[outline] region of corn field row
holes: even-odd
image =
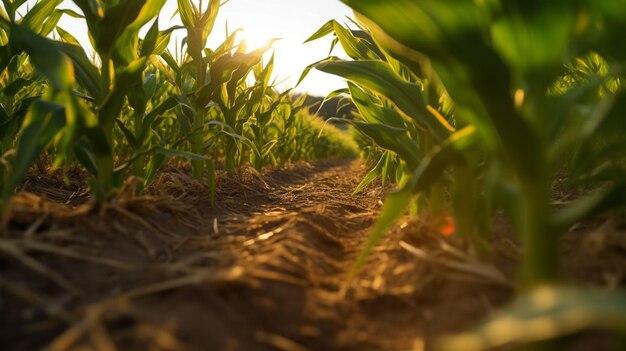
[[[556,348],[549,340],[594,327],[626,334],[626,294],[562,285],[557,268],[559,237],[579,223],[603,215],[623,216],[626,203],[626,41],[626,0],[481,1],[459,0],[341,0],[355,11],[356,19],[346,24],[330,20],[306,41],[331,36],[351,59],[329,57],[306,68],[302,80],[312,68],[347,79],[347,87],[330,94],[328,98],[340,96],[355,105],[354,119],[331,119],[332,124],[347,125],[354,133],[354,142],[334,126],[324,124],[306,112],[302,100],[275,89],[271,81],[274,59],[265,60],[269,46],[248,52],[233,31],[217,49],[206,48],[221,2],[212,0],[198,6],[187,0],[178,0],[178,15],[183,25],[161,30],[155,21],[165,0],[73,0],[82,13],[57,9],[62,0],[40,1],[21,18],[15,14],[24,1],[3,0],[4,8],[0,15],[1,73],[0,120],[2,192],[5,205],[36,161],[62,168],[79,164],[92,175],[90,185],[98,206],[110,201],[127,177],[136,176],[143,180],[135,191],[140,194],[167,161],[190,162],[194,177],[204,178],[214,190],[218,164],[231,173],[246,163],[259,170],[266,166],[329,156],[355,156],[358,151],[373,167],[356,189],[357,193],[378,178],[399,185],[386,199],[368,242],[350,273],[355,276],[386,231],[407,211],[429,221],[454,224],[454,233],[468,241],[480,257],[491,255],[491,222],[497,213],[507,214],[523,247],[515,302],[474,330],[441,340],[442,350],[481,350],[516,343],[530,343],[535,350]],[[91,60],[74,37],[57,25],[63,15],[85,20],[96,56]],[[565,172],[568,184],[583,189],[583,196],[555,206],[552,194],[558,172]],[[168,50],[173,31],[187,32],[178,52]],[[140,39],[139,30],[149,25],[148,33]]]
[[[162,30],[158,26],[157,18],[165,1],[74,1],[83,13],[59,9],[62,0],[39,1],[19,19],[18,10],[26,1],[3,1],[4,9],[0,14],[2,90],[0,116],[2,127],[0,131],[2,160],[1,167],[3,202],[7,202],[34,162],[62,169],[78,163],[92,175],[90,187],[98,206],[111,199],[127,177],[134,176],[144,180],[136,188],[138,195],[151,183],[161,166],[170,159],[191,162],[194,177],[205,179],[214,190],[216,166],[222,165],[230,172],[247,163],[257,169],[321,157],[355,155],[355,149],[348,137],[330,125],[322,134],[323,124],[303,107],[304,97],[297,99],[288,91],[278,92],[273,85],[274,57],[264,60],[270,46],[248,51],[233,31],[217,49],[205,48],[221,5],[219,1],[210,1],[204,9],[187,0],[178,2],[178,15],[183,24]],[[72,33],[57,25],[64,15],[86,21],[95,55],[90,58]],[[187,34],[172,53],[169,48],[174,30]],[[138,35],[143,26],[150,28],[142,39]]]

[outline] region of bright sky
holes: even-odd
[[[295,85],[303,69],[310,64],[326,57],[330,46],[330,39],[303,44],[306,39],[331,18],[343,22],[352,11],[338,0],[317,0],[313,1],[293,0],[230,0],[221,9],[213,32],[209,38],[209,47],[216,47],[225,39],[226,22],[231,33],[236,28],[244,28],[250,49],[261,46],[273,38],[283,38],[274,44],[276,55],[275,68],[276,82],[281,82],[279,89],[291,88]],[[306,91],[314,95],[324,95],[334,90],[345,87],[345,83],[339,78],[313,70],[296,90],[302,92]],[[86,29],[80,20],[66,18],[62,20],[60,26],[76,36],[81,42],[88,43]],[[177,0],[168,0],[161,14],[160,23],[161,30],[178,23],[177,18],[169,21],[176,9]],[[68,8],[74,6],[70,0],[66,0],[63,6]],[[335,49],[333,55],[344,56],[340,49]],[[184,31],[178,31],[180,37],[184,36]],[[209,0],[204,0],[204,7]]]

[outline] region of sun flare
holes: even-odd
[[[256,33],[253,29],[242,28],[239,34],[239,38],[241,39],[241,43],[246,47],[247,52],[260,48],[266,47],[272,45],[272,43],[280,40],[280,38],[271,38],[261,34]]]

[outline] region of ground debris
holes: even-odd
[[[179,169],[165,169],[143,197],[125,194],[99,214],[85,208],[88,199],[79,176],[73,173],[71,185],[31,174],[24,192],[15,197],[7,227],[0,239],[0,344],[14,351],[47,349],[56,351],[93,350],[233,351],[242,350],[346,350],[430,350],[438,335],[463,330],[510,299],[520,248],[505,220],[496,222],[492,257],[479,256],[462,238],[445,236],[432,229],[427,220],[404,218],[382,241],[353,280],[347,278],[375,220],[386,190],[375,183],[356,196],[351,194],[368,169],[358,160],[326,160],[258,173],[250,169],[223,178],[217,190],[216,207],[212,207],[207,185]],[[610,221],[601,226],[581,227],[572,231],[564,244],[564,266],[568,271],[594,273],[595,284],[617,286],[624,280],[623,257],[615,253],[624,247],[622,228]],[[589,280],[584,276],[573,276],[579,281]],[[55,190],[46,190],[51,183]],[[579,251],[587,254],[582,260]]]

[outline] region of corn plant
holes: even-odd
[[[56,150],[55,164],[60,164],[71,151],[74,130],[79,123],[90,123],[83,119],[82,113],[86,108],[73,91],[75,77],[71,60],[57,47],[56,42],[45,37],[53,31],[64,11],[56,10],[61,1],[39,1],[21,18],[16,18],[17,11],[25,1],[3,1],[4,8],[0,15],[0,29],[3,47],[0,59],[0,71],[3,77],[3,94],[7,99],[3,101],[2,112],[2,146],[3,150],[2,175],[3,203],[8,200],[30,167],[40,156],[47,147],[54,143]],[[26,57],[34,69],[28,78],[19,75],[24,72]],[[44,79],[49,83],[44,87],[38,86],[32,89],[32,85],[40,83]],[[10,162],[4,157],[13,152],[15,156]],[[17,132],[20,137],[12,140]]]
[[[89,30],[93,47],[100,61],[100,68],[95,67],[82,56],[75,55],[74,63],[82,72],[86,72],[82,86],[86,89],[94,103],[98,122],[98,132],[103,137],[79,149],[76,155],[85,166],[95,174],[96,180],[92,185],[98,203],[102,203],[111,195],[111,191],[121,185],[123,173],[115,171],[114,136],[115,126],[121,115],[126,98],[136,114],[135,122],[140,122],[145,111],[146,98],[143,86],[143,74],[150,56],[164,49],[162,37],[167,35],[160,35],[155,21],[139,49],[139,30],[146,24],[155,19],[164,3],[163,0],[100,2],[76,0],[76,4],[82,11]],[[137,130],[141,129],[141,125],[135,125]]]
[[[616,136],[624,132],[624,95],[618,83],[598,94],[598,89],[607,83],[607,77],[598,77],[594,72],[589,79],[579,80],[571,74],[571,60],[596,54],[607,62],[609,80],[621,82],[625,53],[619,35],[625,28],[626,3],[622,1],[555,1],[547,2],[497,1],[343,0],[357,12],[357,17],[373,34],[374,39],[388,55],[400,61],[416,75],[422,74],[426,59],[434,76],[454,102],[454,117],[458,130],[445,134],[433,128],[425,128],[438,141],[420,161],[413,174],[398,191],[388,198],[371,240],[370,246],[409,203],[412,198],[448,172],[473,163],[473,154],[477,148],[485,166],[481,178],[491,179],[482,189],[487,201],[499,198],[499,205],[506,209],[523,244],[524,254],[520,271],[521,292],[527,291],[511,309],[495,316],[484,328],[445,342],[447,349],[483,349],[511,342],[537,341],[597,325],[624,331],[624,297],[618,294],[600,294],[603,304],[592,303],[596,293],[562,288],[552,285],[557,282],[557,254],[559,233],[585,218],[609,209],[622,208],[626,196],[623,178],[623,161],[624,139]],[[403,89],[396,76],[385,74],[370,61],[352,63],[329,61],[316,65],[323,71],[344,76],[356,84],[375,89],[394,103],[396,109],[411,117],[428,109],[421,97],[424,89]],[[574,164],[581,169],[582,179],[596,184],[591,195],[575,201],[553,213],[550,208],[550,187],[553,173],[573,148],[578,150]],[[551,321],[555,327],[550,333],[516,333],[539,319]],[[575,83],[555,94],[554,85],[566,75]],[[582,150],[614,151],[608,156],[586,159]],[[575,325],[562,323],[567,313],[584,313]],[[516,322],[509,333],[495,335],[492,331],[512,321]],[[482,186],[470,178],[454,177],[455,182],[463,181],[472,188]],[[368,67],[358,72],[354,67]],[[609,316],[602,313],[613,309]]]
[[[183,24],[187,32],[187,52],[194,70],[191,74],[195,82],[195,90],[193,98],[189,103],[191,108],[191,128],[195,133],[192,137],[192,151],[199,152],[202,147],[203,141],[202,133],[198,133],[204,126],[207,113],[207,107],[210,102],[206,93],[201,97],[201,91],[207,88],[207,70],[208,64],[204,54],[208,38],[212,30],[219,11],[220,1],[213,0],[209,0],[206,10],[202,8],[202,1],[197,5],[188,0],[178,0],[178,11]],[[204,163],[198,160],[193,162],[193,172],[196,177],[202,176],[204,167]]]
[[[375,165],[357,188],[356,192],[378,177],[393,179],[402,184],[412,179],[414,173],[425,171],[420,168],[423,159],[430,159],[433,150],[444,148],[468,148],[472,147],[473,127],[455,119],[453,105],[426,57],[420,59],[419,63],[409,64],[399,61],[380,48],[368,30],[357,22],[358,30],[352,30],[331,20],[310,37],[308,41],[317,39],[323,35],[335,34],[336,40],[353,60],[342,60],[332,57],[312,65],[321,71],[341,76],[349,81],[347,91],[358,111],[357,118],[353,120],[330,119],[332,121],[351,124],[378,148]],[[488,207],[479,195],[479,189],[471,181],[480,170],[480,153],[467,151],[454,169],[449,169],[443,178],[436,174],[425,174],[413,193],[418,194],[417,211],[444,225],[450,211],[456,215],[458,232],[474,240],[481,246],[485,246],[488,222],[483,219]],[[356,269],[360,266],[382,233],[382,226],[374,231],[370,244],[356,264]],[[388,211],[398,216],[409,203],[409,196],[404,196],[395,211]],[[452,207],[445,200],[447,190],[453,196]]]
[[[252,145],[243,136],[244,126],[250,116],[240,116],[245,112],[254,113],[250,107],[259,105],[257,99],[262,99],[265,95],[252,94],[252,89],[246,86],[245,80],[256,65],[258,65],[269,46],[246,53],[245,45],[236,42],[238,31],[227,35],[226,40],[215,50],[205,49],[207,40],[212,30],[220,5],[220,1],[209,1],[206,10],[188,1],[179,0],[178,5],[178,12],[187,31],[186,50],[178,63],[169,52],[163,57],[175,74],[171,76],[180,93],[178,98],[185,107],[181,112],[185,118],[180,120],[190,122],[185,128],[191,135],[191,151],[197,153],[212,152],[208,149],[215,145],[219,145],[218,140],[223,138],[225,145],[224,154],[227,169],[232,172],[243,161],[242,142],[247,146]],[[198,177],[202,175],[203,165],[197,161],[194,165],[194,174]],[[217,133],[207,139],[207,129],[221,129]],[[195,69],[186,69],[187,63]],[[214,169],[211,163],[208,169]]]

